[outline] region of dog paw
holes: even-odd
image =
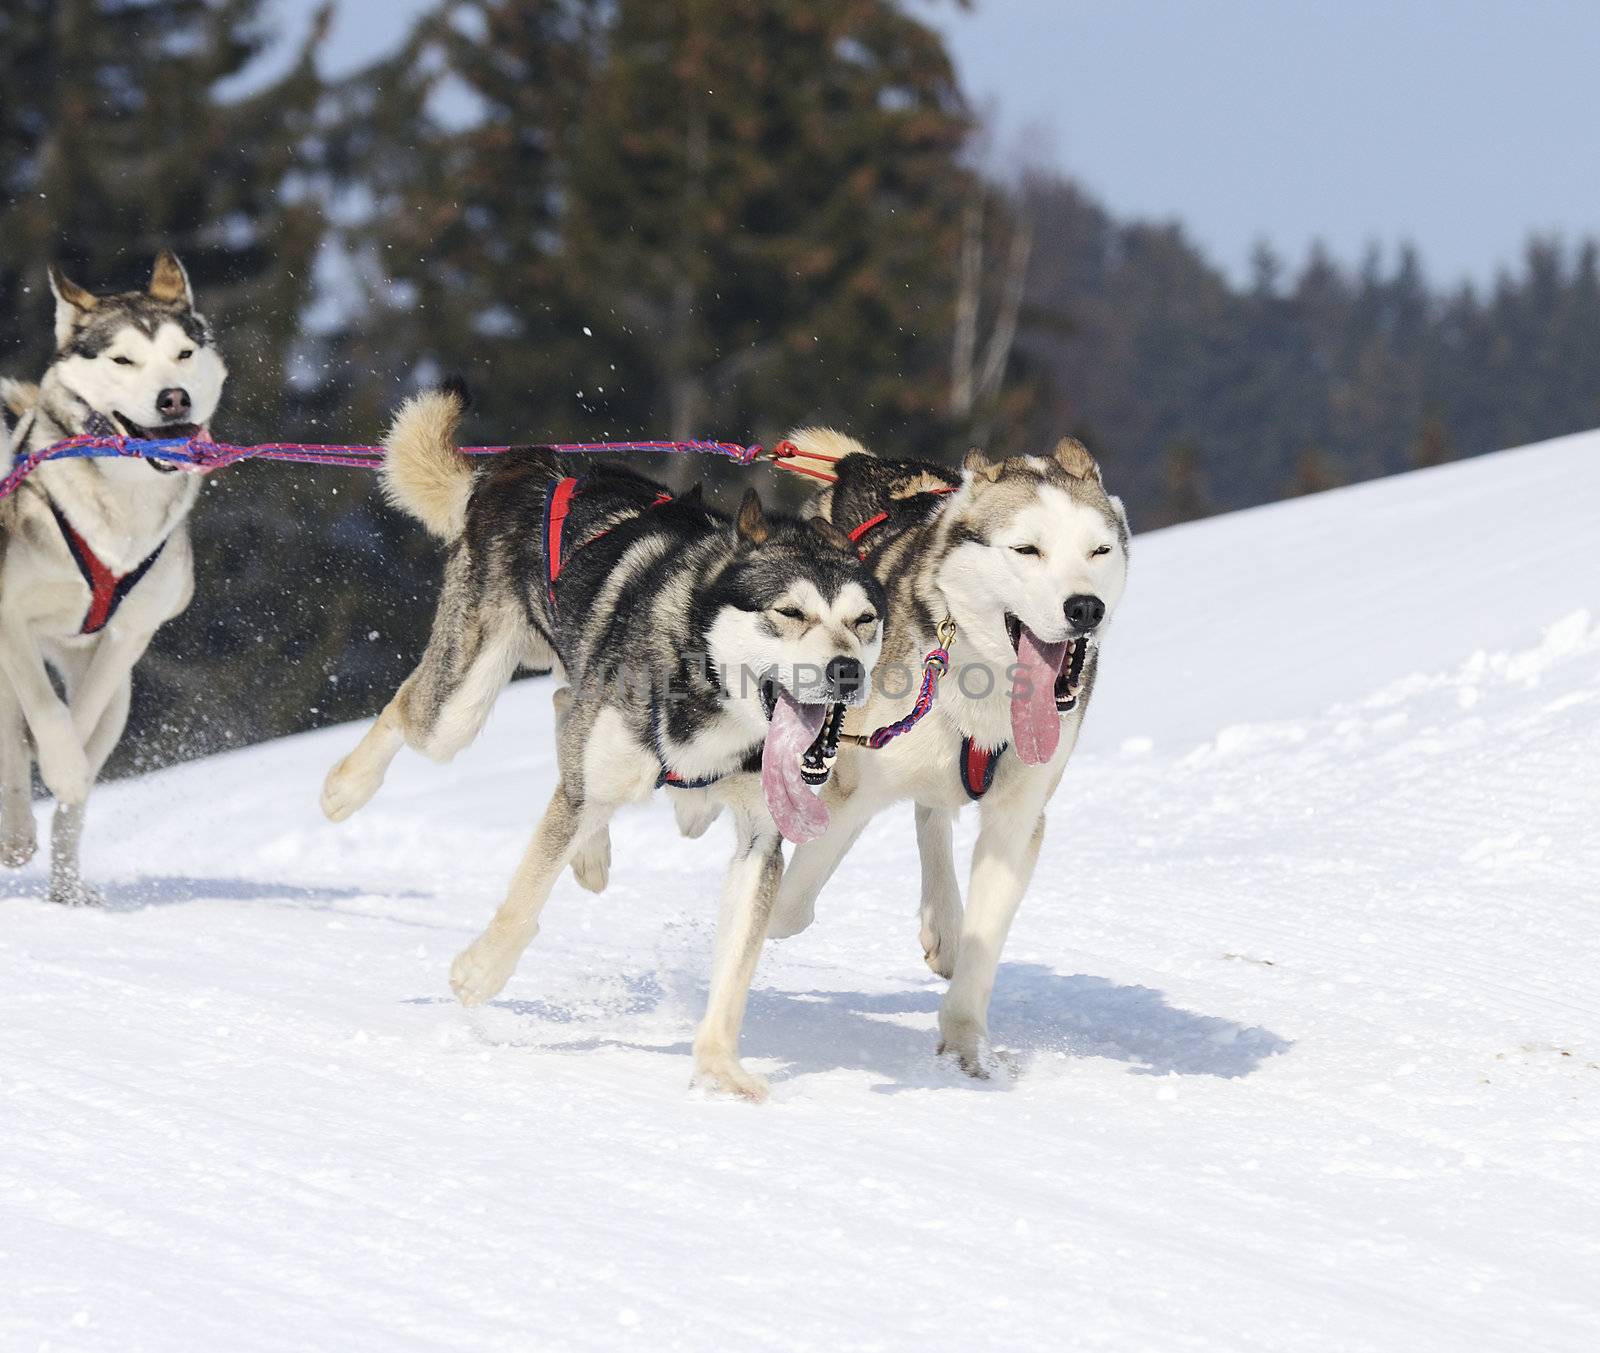
[[[785,899],[781,893],[774,905],[768,921],[767,935],[768,939],[785,939],[801,933],[811,925],[815,918],[815,899]]]
[[[320,800],[322,811],[331,822],[342,822],[368,803],[382,782],[382,775],[363,775],[351,764],[354,754],[333,766],[325,780]]]
[[[986,1033],[972,1026],[965,1026],[943,1035],[937,1049],[937,1055],[956,1064],[962,1073],[976,1080],[1010,1079],[1015,1077],[1017,1068],[1013,1058],[992,1048]]]
[[[489,936],[482,936],[454,959],[450,973],[450,986],[462,1005],[475,1006],[491,999],[501,991],[515,970],[521,951],[509,949]]]
[[[37,851],[37,834],[30,814],[27,824],[14,830],[8,828],[0,837],[0,865],[10,868],[18,868],[28,863]]]
[[[674,791],[673,800],[675,817],[681,834],[689,839],[698,839],[711,827],[721,813],[722,807],[720,802],[707,793],[688,790]]]
[[[603,892],[608,885],[611,854],[611,842],[608,830],[602,828],[584,840],[580,845],[571,862],[571,870],[579,885],[589,891],[598,894]]]
[[[53,903],[71,907],[102,907],[105,903],[105,897],[101,891],[89,885],[78,877],[59,879],[51,879],[47,898]]]
[[[765,1078],[744,1069],[738,1059],[730,1054],[697,1055],[694,1075],[691,1082],[692,1087],[707,1092],[732,1096],[754,1103],[761,1103],[767,1098],[769,1087]]]
[[[921,926],[920,937],[926,963],[935,974],[946,979],[953,978],[959,946],[959,931],[947,929],[925,914]]]

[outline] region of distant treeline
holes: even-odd
[[[29,375],[47,358],[49,260],[93,287],[134,284],[162,244],[181,252],[234,370],[219,435],[371,440],[403,393],[450,371],[466,374],[478,397],[473,432],[483,440],[694,434],[768,441],[800,422],[846,427],[885,452],[952,457],[974,441],[997,451],[1040,449],[1068,430],[1090,441],[1140,529],[1600,423],[1600,278],[1595,247],[1532,243],[1522,266],[1486,293],[1431,291],[1413,253],[1348,269],[1318,254],[1292,273],[1263,248],[1250,286],[1235,286],[1172,226],[1118,221],[1066,179],[1036,172],[1000,183],[974,169],[975,123],[939,34],[896,0],[451,0],[423,18],[400,50],[359,75],[329,83],[317,65],[323,22],[286,53],[265,0],[7,0],[0,26],[0,370]],[[372,711],[409,666],[424,636],[437,568],[435,550],[350,472],[272,467],[232,470],[207,492],[195,521],[201,586],[189,614],[163,631],[141,678],[131,756],[143,765]]]

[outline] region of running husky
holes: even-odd
[[[129,706],[132,671],[159,626],[185,609],[193,592],[192,558],[186,520],[201,486],[198,477],[149,459],[77,459],[46,462],[0,508],[0,862],[15,868],[31,858],[37,846],[30,785],[34,754],[44,783],[55,798],[49,897],[72,905],[99,900],[79,876],[78,849],[88,791],[123,732]],[[206,320],[195,311],[188,277],[176,256],[164,250],[145,290],[99,297],[50,270],[55,303],[55,356],[37,387],[8,382],[0,393],[16,424],[9,439],[15,458],[77,434],[180,438],[195,435],[215,414],[227,372]],[[47,668],[58,672],[67,694],[65,703],[56,693]]]
[[[1080,442],[1064,439],[1049,457],[1016,457],[992,464],[974,450],[958,476],[933,463],[876,461],[848,440],[817,449],[848,453],[837,464],[838,484],[817,497],[810,508],[855,540],[888,590],[890,619],[880,675],[870,703],[850,716],[845,739],[905,715],[912,681],[889,682],[889,671],[920,672],[922,655],[941,642],[950,648],[950,665],[929,716],[879,750],[847,745],[822,796],[832,815],[826,835],[796,849],[769,925],[773,938],[795,934],[811,923],[817,894],[869,820],[890,802],[913,799],[921,866],[921,939],[928,966],[951,981],[939,1013],[940,1044],[970,1076],[987,1077],[997,1064],[988,1042],[987,1011],[1002,946],[1035,864],[1045,828],[1043,813],[1074,747],[1096,675],[1098,640],[1125,587],[1129,533],[1121,502],[1105,492],[1097,464]],[[951,825],[954,812],[976,799],[981,819],[964,916],[954,868]]]
[[[666,785],[689,791],[679,817],[695,835],[723,803],[733,811],[737,846],[723,889],[708,1011],[694,1038],[695,1080],[759,1100],[766,1086],[737,1061],[744,1006],[782,870],[781,839],[807,840],[825,830],[828,815],[806,785],[820,782],[829,706],[863,703],[881,643],[882,589],[840,532],[827,523],[769,519],[752,491],[733,523],[704,506],[697,490],[674,500],[660,485],[620,468],[595,468],[573,478],[556,457],[527,448],[474,465],[454,449],[462,392],[448,389],[415,397],[402,408],[386,441],[385,484],[390,498],[450,546],[428,651],[361,742],[328,776],[321,801],[328,817],[340,822],[371,799],[402,742],[438,761],[448,760],[479,733],[496,697],[518,667],[559,668],[569,685],[556,696],[559,783],[493,921],[451,967],[451,985],[464,1004],[478,1005],[500,992],[532,937],[553,884],[569,861],[581,885],[600,892],[610,867],[607,822],[618,807]]]

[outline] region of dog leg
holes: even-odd
[[[52,901],[66,905],[99,905],[103,900],[99,891],[86,884],[81,877],[79,851],[86,810],[86,801],[76,804],[57,803],[52,820],[49,897]],[[119,742],[125,728],[131,702],[132,669],[123,669],[119,682],[102,708],[99,721],[90,735],[85,748],[90,767],[91,785]]]
[[[510,884],[506,898],[483,933],[454,960],[449,977],[452,989],[464,1005],[474,1006],[495,997],[513,973],[524,950],[538,932],[538,919],[552,887],[571,858],[578,841],[605,826],[615,806],[577,803],[563,780],[557,787]]]
[[[676,820],[681,834],[690,839],[698,839],[710,828],[721,814],[722,804],[711,794],[703,790],[673,790],[670,795]]]
[[[932,971],[948,980],[954,974],[963,915],[959,884],[956,876],[952,838],[952,815],[944,810],[917,804],[915,808],[916,831],[921,867],[920,934],[925,960]]]
[[[32,756],[21,708],[7,679],[0,675],[0,864],[15,868],[25,864],[34,856],[37,846],[37,832],[31,798]]]
[[[713,1087],[756,1101],[764,1099],[768,1089],[764,1078],[744,1070],[738,1058],[738,1041],[750,988],[783,870],[781,838],[765,814],[736,808],[738,846],[725,881],[720,909],[707,1011],[694,1036],[694,1083]]]
[[[9,620],[0,626],[0,669],[9,681],[33,737],[41,776],[57,802],[81,803],[87,795],[90,779],[89,764],[82,744],[76,734],[70,710],[54,691],[36,640],[25,621]]]
[[[451,556],[427,648],[420,663],[399,692],[401,722],[407,745],[433,760],[446,763],[475,739],[487,720],[498,697],[528,652],[531,631],[515,600],[492,600],[481,595],[482,580],[472,575],[469,551],[458,548]]]
[[[954,1055],[963,1071],[976,1078],[989,1078],[1000,1066],[988,1044],[987,1013],[1001,951],[1018,906],[1030,880],[1043,838],[1044,816],[1037,814],[1033,830],[1025,836],[1017,831],[1014,806],[1003,811],[985,801],[980,808],[983,819],[974,853],[968,903],[963,921],[953,977],[939,1011],[940,1053]]]
[[[575,879],[581,887],[596,894],[603,893],[608,884],[611,858],[611,844],[608,827],[590,834],[579,842],[570,865]],[[572,693],[569,686],[559,685],[551,694],[558,744],[572,705]],[[543,647],[543,639],[536,636],[536,643]]]
[[[332,822],[342,822],[369,802],[383,782],[388,768],[405,741],[400,704],[406,688],[403,684],[400,693],[393,697],[354,750],[335,765],[326,776],[321,796],[321,808]]]
[[[106,711],[119,699],[126,701],[130,673],[143,656],[154,636],[154,630],[130,631],[122,627],[111,627],[100,634],[86,660],[75,664],[69,674],[68,699],[75,733],[91,764],[91,781],[115,747],[115,743],[106,748],[98,763],[88,749],[91,741],[101,728]]]
[[[401,746],[407,745],[436,761],[449,761],[478,735],[524,653],[525,637],[515,625],[498,618],[493,624],[477,609],[465,621],[445,623],[442,617],[455,611],[442,605],[426,653],[355,749],[330,770],[322,787],[321,806],[328,819],[341,823],[361,808],[375,795]]]
[[[796,847],[782,879],[768,929],[768,936],[775,939],[788,938],[806,929],[814,919],[816,898],[880,805],[859,791],[847,797],[834,797],[831,781],[822,794],[830,815],[828,826],[822,837]]]

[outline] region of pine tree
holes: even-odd
[[[570,249],[598,319],[649,387],[651,414],[676,435],[722,427],[771,435],[796,418],[840,419],[867,437],[934,422],[929,414],[944,403],[959,206],[966,183],[955,162],[969,128],[951,65],[939,35],[891,0],[733,0],[619,1],[579,143],[571,183]]]
[[[44,269],[54,260],[93,288],[140,285],[158,248],[176,249],[232,357],[233,378],[225,408],[230,430],[271,427],[270,406],[280,397],[322,233],[321,213],[310,193],[296,191],[296,167],[320,93],[311,56],[326,20],[321,17],[291,70],[269,84],[234,98],[223,91],[248,80],[272,45],[262,0],[9,0],[0,13],[0,279],[0,312],[15,319],[0,336],[0,360],[20,371],[36,370],[47,355],[51,310]]]
[[[572,143],[593,74],[601,0],[463,0],[425,15],[402,48],[347,87],[332,143],[334,171],[370,197],[370,207],[345,232],[345,246],[363,287],[355,316],[329,346],[355,392],[344,413],[367,427],[377,425],[415,382],[460,372],[474,389],[476,416],[498,439],[564,438],[616,429],[629,407],[600,347],[585,333],[563,237]]]
[[[1426,468],[1439,465],[1454,459],[1456,454],[1452,445],[1448,428],[1443,418],[1436,410],[1426,416],[1412,448],[1411,463],[1415,468]]]
[[[1344,482],[1327,454],[1317,446],[1308,446],[1302,450],[1296,461],[1294,472],[1284,491],[1285,497],[1307,496],[1340,486]]]
[[[1157,526],[1173,525],[1210,516],[1214,510],[1209,489],[1204,452],[1195,442],[1180,440],[1170,445],[1161,459],[1162,498],[1154,520]]]
[[[939,425],[944,406],[958,198],[968,180],[956,161],[968,124],[941,38],[890,0],[744,1],[477,0],[425,21],[406,51],[375,74],[351,105],[350,164],[364,169],[378,207],[351,243],[394,302],[351,340],[386,377],[459,368],[485,370],[482,422],[509,437],[607,434],[773,436],[798,418],[834,417],[863,432]],[[441,118],[430,87],[448,76],[459,119]]]

